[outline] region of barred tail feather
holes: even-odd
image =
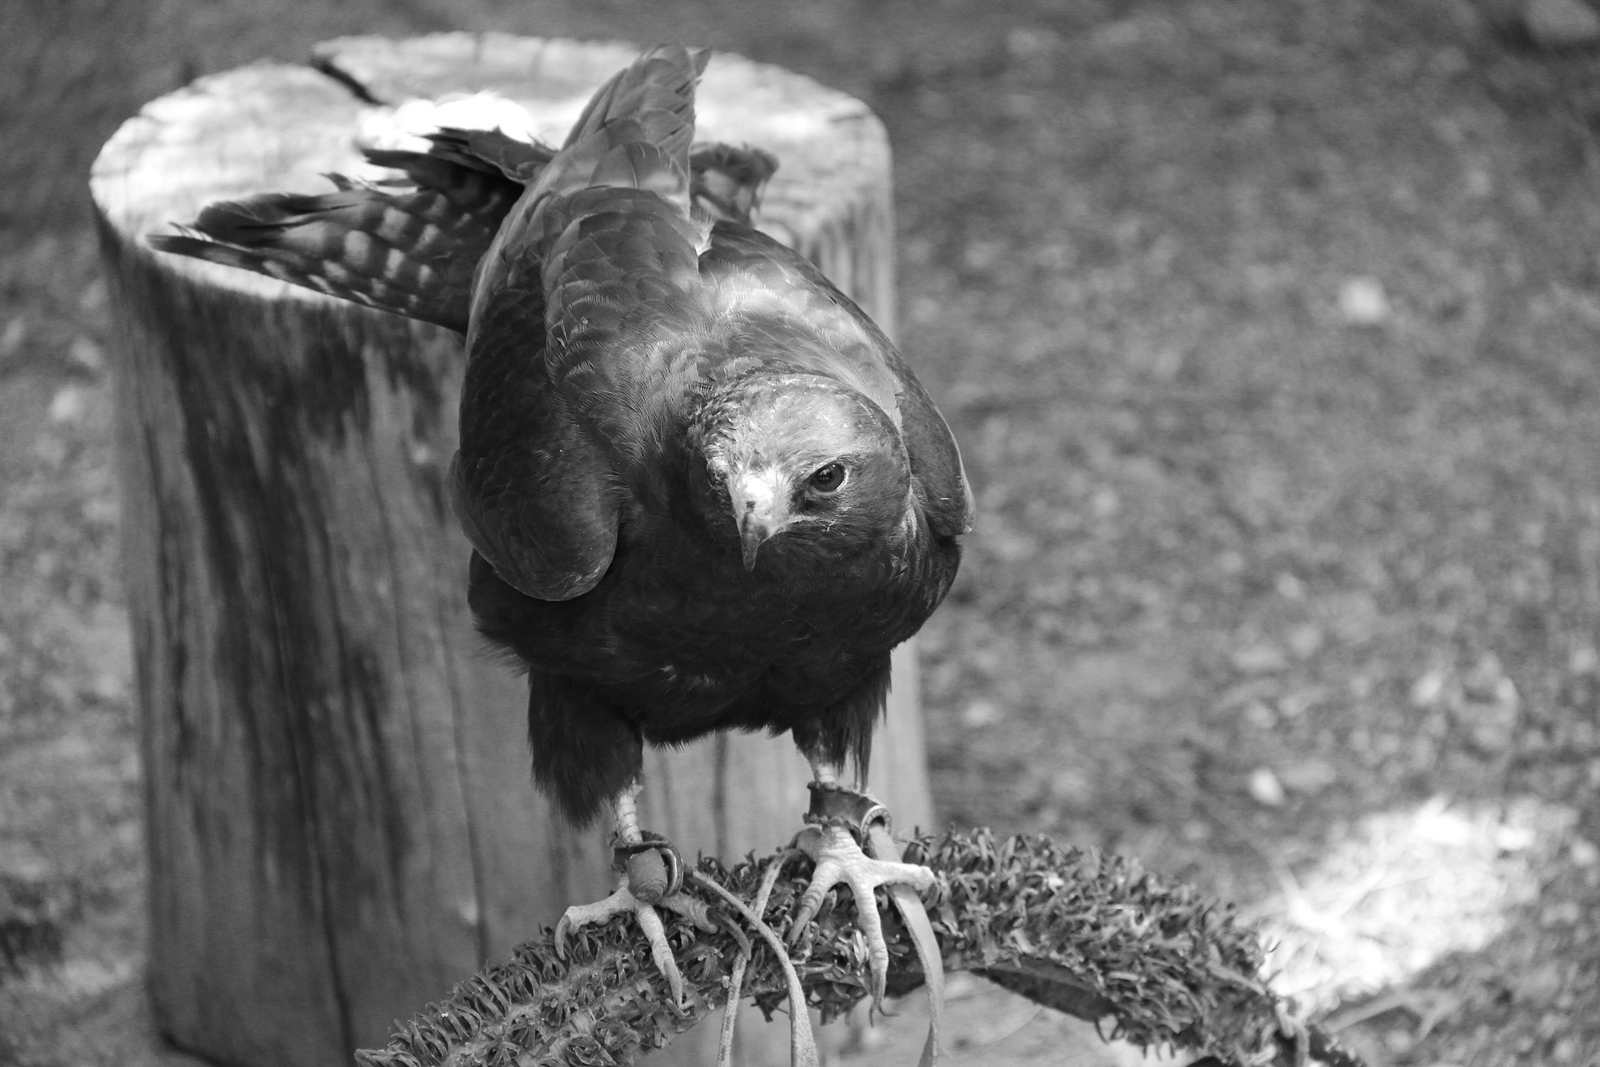
[[[371,188],[356,187],[317,197],[278,194],[209,205],[186,233],[150,237],[154,248],[240,267],[365,305],[465,331],[472,265],[493,236],[479,224],[442,204],[440,193],[398,199]]]
[[[189,228],[148,238],[156,249],[250,270],[343,299],[467,332],[475,271],[520,198],[533,186],[535,201],[597,187],[645,190],[679,206],[698,228],[718,220],[751,223],[764,184],[776,168],[776,159],[759,150],[718,145],[693,146],[694,90],[710,54],[665,45],[642,56],[595,93],[562,151],[513,138],[497,130],[442,129],[430,135],[428,152],[366,149],[367,161],[398,173],[374,184],[329,174],[336,191],[322,195],[272,194],[209,205]],[[528,233],[528,214],[512,223],[512,246],[527,252],[555,238],[555,233]]]
[[[173,235],[151,235],[147,240],[158,250],[205,260],[258,273],[344,300],[461,330],[466,327],[457,324],[453,316],[439,314],[438,301],[430,295],[408,292],[379,278],[363,277],[337,262],[316,260],[277,249],[247,250],[220,243],[190,232]]]
[[[491,164],[481,163],[477,169],[426,153],[372,150],[365,153],[371,162],[398,170],[404,177],[377,186],[330,174],[338,192],[320,195],[276,194],[208,205],[186,233],[151,237],[155,248],[255,271],[337,297],[466,332],[473,271],[523,187]]]
[[[490,239],[524,190],[523,183],[507,177],[491,163],[480,159],[470,166],[462,159],[449,155],[392,150],[366,149],[362,152],[369,163],[400,171],[403,177],[380,183],[378,187],[391,196],[402,210],[423,214],[431,222],[449,230],[464,230],[469,222],[487,233]]]
[[[542,169],[556,154],[554,149],[543,144],[518,140],[498,130],[465,129],[446,127],[426,136],[431,144],[427,157],[446,160],[468,168],[498,174],[522,187],[535,180]]]

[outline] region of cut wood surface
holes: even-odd
[[[391,1025],[578,903],[611,888],[603,832],[574,832],[532,790],[525,747],[525,687],[473,634],[465,603],[466,546],[444,504],[443,476],[453,451],[462,354],[455,336],[252,274],[149,250],[143,237],[194,217],[207,202],[269,191],[323,192],[326,171],[374,177],[357,144],[400,144],[438,122],[496,126],[558,142],[594,87],[637,54],[636,46],[448,33],[404,42],[352,37],[324,44],[310,66],[257,65],[209,77],[150,104],[103,148],[91,180],[120,328],[116,366],[127,594],[133,620],[149,817],[152,989],[162,1027],[179,1045],[234,1064],[287,1067],[345,1063],[352,1048],[383,1043]],[[892,331],[893,267],[888,145],[882,127],[861,102],[780,69],[719,54],[699,88],[699,139],[752,144],[781,159],[763,208],[762,227],[801,249]],[[788,739],[734,734],[647,759],[643,819],[690,855],[766,850],[793,834],[806,803],[806,767]],[[878,734],[872,785],[906,828],[931,821],[912,655],[900,649],[887,725]],[[493,89],[528,113],[477,100],[436,108],[415,101]],[[691,1035],[653,1063],[700,1063],[704,1045]],[[765,1061],[757,1034],[741,1063]]]

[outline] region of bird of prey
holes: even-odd
[[[568,909],[556,934],[624,912],[637,917],[677,998],[683,987],[655,907],[674,910],[706,925],[707,909],[678,886],[680,864],[667,842],[641,831],[635,807],[645,743],[670,745],[731,728],[790,733],[814,771],[812,810],[802,842],[817,866],[793,930],[801,931],[833,884],[849,886],[870,945],[874,992],[881,996],[888,957],[872,892],[877,885],[930,886],[926,868],[867,857],[855,835],[870,804],[863,790],[873,729],[885,708],[892,649],[914,634],[950,589],[974,508],[953,435],[906,361],[873,322],[803,257],[751,226],[752,210],[777,162],[758,149],[694,145],[694,90],[708,55],[666,45],[649,51],[599,89],[559,150],[491,131],[440,130],[426,152],[367,150],[367,158],[402,175],[377,185],[336,178],[337,191],[317,196],[276,194],[209,206],[185,232],[151,238],[155,248],[242,267],[464,333],[467,360],[451,486],[455,511],[471,545],[469,603],[479,630],[526,666],[534,780],[564,814],[584,825],[611,807],[620,884],[606,900]],[[856,789],[841,783],[853,760]]]

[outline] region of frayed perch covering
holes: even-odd
[[[1236,923],[1231,909],[1187,885],[1147,873],[1134,860],[1058,845],[1038,836],[1000,839],[981,831],[913,839],[904,858],[929,865],[939,877],[938,890],[925,896],[948,970],[971,970],[1047,1006],[1102,1024],[1102,1032],[1147,1048],[1167,1046],[1247,1067],[1294,1061],[1294,1036],[1283,1033],[1288,1007],[1258,977],[1263,958],[1256,933]],[[556,1067],[629,1064],[637,1054],[660,1047],[723,1005],[739,942],[728,932],[706,935],[677,919],[667,926],[686,983],[686,1008],[677,1009],[642,940],[624,923],[584,931],[571,943],[566,961],[556,958],[549,934],[519,947],[512,962],[495,965],[464,982],[399,1030],[386,1048],[357,1053],[361,1067]],[[809,1004],[830,1021],[867,996],[865,951],[848,897],[835,895],[794,954]],[[783,973],[771,950],[757,938],[743,988],[769,1013],[786,1000]],[[919,987],[923,979],[911,941],[896,918],[884,915],[891,955],[890,992],[898,996]],[[765,919],[783,935],[803,890],[809,862],[796,857],[776,883]],[[753,898],[767,860],[748,859],[729,870],[713,859],[701,859],[699,869],[745,900]],[[1311,1033],[1311,1054],[1334,1065],[1358,1062]]]

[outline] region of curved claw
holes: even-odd
[[[635,918],[649,943],[653,962],[667,981],[675,1004],[682,1005],[684,1001],[683,992],[683,980],[667,941],[664,926],[654,907],[647,904],[638,904],[634,911]]]
[[[589,925],[598,925],[618,914],[631,911],[637,903],[628,890],[626,877],[613,893],[602,900],[587,904],[570,906],[563,914],[557,924],[554,933],[554,946],[559,958],[566,959],[566,938],[569,932]]]
[[[788,934],[788,944],[795,944],[804,928],[818,912],[827,893],[833,886],[842,883],[848,886],[856,905],[858,924],[866,940],[873,1002],[881,1009],[886,988],[889,954],[874,893],[876,887],[903,884],[921,891],[934,886],[935,877],[930,869],[917,865],[878,860],[868,857],[848,831],[838,826],[812,826],[803,831],[796,843],[816,861],[816,867],[812,879],[802,896],[796,918]]]
[[[554,946],[559,958],[566,959],[566,938],[569,932],[583,927],[603,923],[620,914],[631,914],[649,943],[653,962],[668,984],[675,1003],[684,1004],[684,983],[674,958],[662,920],[656,909],[661,907],[683,916],[705,932],[716,932],[709,907],[703,902],[680,892],[660,899],[653,905],[639,900],[630,889],[628,877],[624,876],[613,893],[599,902],[569,907],[558,922],[554,934]]]

